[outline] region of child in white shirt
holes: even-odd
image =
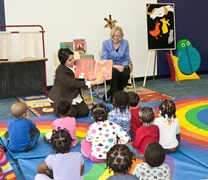
[[[164,100],[159,107],[159,117],[154,120],[154,124],[158,126],[159,128],[160,133],[160,137],[159,142],[165,150],[166,153],[171,153],[177,151],[179,145],[180,139],[180,126],[178,120],[176,116],[176,107],[173,101],[169,100]]]
[[[141,180],[147,180],[145,179],[152,180],[158,179],[163,180],[171,180],[171,174],[170,169],[168,165],[163,163],[165,159],[165,152],[163,148],[159,143],[155,142],[150,142],[146,147],[144,155],[144,163],[138,164],[137,165],[134,170],[132,174],[136,176]]]

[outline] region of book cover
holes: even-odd
[[[60,42],[60,48],[69,48],[72,52],[73,50],[73,42]]]
[[[74,39],[73,42],[74,46],[74,50],[77,51],[86,51],[86,44],[85,39]]]
[[[105,78],[106,80],[110,80],[112,77],[112,60],[101,60],[101,61],[85,59],[77,59],[76,62],[75,78],[90,79],[88,80],[100,78]]]

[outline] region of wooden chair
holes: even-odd
[[[54,79],[55,77],[56,68],[59,66],[60,62],[58,58],[58,52],[55,52],[53,56],[55,68],[53,74]]]
[[[133,73],[133,62],[131,59],[129,63],[130,73],[130,77],[128,81],[129,84],[133,84],[134,91],[136,94],[136,88],[135,81]]]

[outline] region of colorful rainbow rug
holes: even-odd
[[[206,96],[197,97],[182,99],[176,99],[172,100],[176,103],[177,109],[177,116],[179,120],[181,127],[181,142],[179,147],[178,152],[171,154],[166,155],[165,163],[167,163],[170,167],[173,180],[182,180],[187,179],[192,180],[207,179],[208,177],[208,121],[207,117],[208,113],[208,95]],[[9,159],[15,170],[15,172],[19,177],[23,176],[27,180],[33,180],[36,173],[37,168],[42,161],[44,161],[45,157],[52,152],[51,146],[44,142],[41,137],[35,149],[30,152],[26,153],[16,153],[8,152],[7,154]],[[84,180],[104,180],[110,175],[105,168],[106,167],[105,163],[92,163],[88,158],[84,157],[85,165]],[[45,116],[41,116],[33,118],[41,132],[42,137],[46,132],[51,131],[51,124],[53,120],[57,118],[55,115],[49,115]],[[93,121],[89,116],[85,118],[77,118],[76,134],[79,139],[79,142],[84,138],[88,128]],[[142,103],[142,106],[150,106],[155,108],[157,114],[157,109],[161,101],[156,101],[154,102]],[[0,121],[0,135],[3,136],[3,134],[6,130],[6,125],[7,121]],[[80,151],[80,143],[74,148],[72,148],[72,151]],[[142,161],[138,161],[139,164]]]
[[[17,97],[18,100],[26,103],[31,112],[37,116],[42,116],[52,114],[54,113],[47,96],[42,94],[36,94],[38,95],[26,96],[21,96]],[[157,92],[146,88],[140,87],[136,87],[136,91],[140,97],[140,102],[150,102],[166,99],[168,99],[172,97],[164,94],[161,94]],[[89,90],[84,90],[83,92],[83,96],[85,101],[88,105],[90,108],[92,105],[92,103],[98,103],[102,102],[102,97],[104,93],[104,89],[105,88],[101,87],[97,90],[97,89],[92,93],[93,97],[93,102],[92,102],[91,97],[89,93]],[[131,88],[129,89],[125,89],[125,91],[132,91],[135,89]],[[109,86],[106,87],[109,88]],[[98,94],[97,92],[98,90]]]

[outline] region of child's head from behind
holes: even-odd
[[[165,159],[165,152],[163,148],[159,143],[155,142],[151,142],[149,143],[148,143],[145,149],[144,156],[145,161],[148,165],[152,167],[156,167],[161,166]]]
[[[129,105],[129,96],[127,92],[121,90],[117,90],[119,91],[114,92],[112,98],[112,103],[115,108],[119,108],[121,112],[124,112]]]
[[[72,144],[73,140],[70,134],[66,129],[62,129],[58,128],[58,130],[53,130],[53,132],[51,138],[51,143],[53,150],[54,150],[58,153],[68,153],[70,150],[70,148]]]
[[[13,104],[11,107],[11,113],[15,118],[19,118],[24,116],[25,113],[27,113],[27,108],[26,104],[22,102],[20,102]]]
[[[170,100],[164,100],[159,107],[160,113],[160,115],[164,117],[164,118],[168,118],[166,117],[171,118],[173,116],[175,119],[176,117],[176,107],[174,102]]]
[[[58,102],[57,107],[57,111],[59,114],[60,115],[64,116],[68,116],[70,113],[72,109],[72,104],[66,99],[62,99]]]
[[[127,174],[132,164],[132,160],[134,159],[135,161],[135,158],[133,154],[126,145],[120,144],[115,144],[114,146],[110,148],[110,149],[107,153],[107,161],[106,159],[107,168],[111,169],[115,172],[113,173],[122,173]]]
[[[142,107],[142,108],[139,112],[139,117],[143,123],[149,123],[153,122],[153,121],[155,117],[154,113],[154,109],[150,107]]]
[[[134,107],[138,106],[139,101],[140,99],[138,94],[132,91],[130,91],[129,93],[128,91],[130,101],[129,102],[129,106]]]
[[[91,108],[91,116],[96,122],[100,121],[104,121],[107,120],[109,110],[108,109],[104,104],[101,103],[99,104],[92,105],[94,106]]]

